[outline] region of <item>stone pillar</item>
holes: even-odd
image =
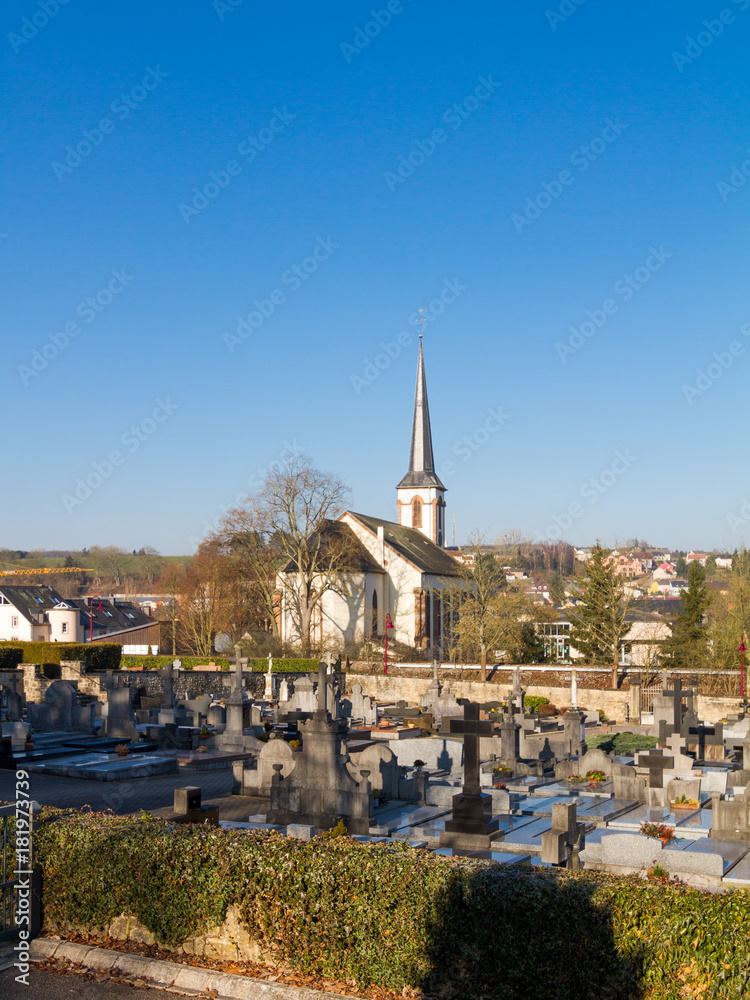
[[[642,703],[642,688],[640,683],[631,682],[629,694],[629,708],[630,716],[629,721],[634,724],[641,725]]]
[[[520,757],[520,725],[514,721],[511,716],[507,716],[500,727],[501,745],[501,759],[509,767],[513,768]]]
[[[577,672],[574,668],[571,672],[571,705],[577,708]]]
[[[750,733],[745,739],[742,744],[743,748],[743,770],[750,771]]]
[[[565,744],[566,748],[572,756],[581,756],[586,752],[585,733],[585,716],[583,712],[571,704],[563,719]]]

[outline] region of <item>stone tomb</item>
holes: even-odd
[[[342,820],[351,834],[368,834],[372,803],[368,769],[361,769],[358,781],[347,769],[349,758],[343,747],[346,725],[345,721],[333,717],[329,711],[329,687],[326,681],[326,665],[320,663],[318,675],[317,707],[309,719],[300,723],[303,745],[302,750],[294,755],[294,768],[284,777],[282,764],[275,764],[271,788],[268,822],[275,825],[299,824],[313,826],[320,830],[329,830]]]
[[[439,838],[441,847],[475,850],[487,850],[492,841],[502,836],[498,820],[492,818],[492,797],[481,790],[480,780],[479,739],[492,734],[492,723],[479,721],[479,704],[467,702],[464,706],[464,719],[451,719],[451,732],[464,735],[464,784],[461,793],[453,797],[452,818],[445,823],[445,829]]]

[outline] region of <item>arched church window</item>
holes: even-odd
[[[371,612],[371,636],[376,637],[378,634],[378,605],[377,592],[373,590]]]
[[[422,502],[419,497],[415,497],[412,504],[413,509],[412,522],[412,526],[415,528],[422,528]]]

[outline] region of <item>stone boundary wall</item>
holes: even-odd
[[[417,704],[432,682],[432,671],[422,678],[387,676],[378,676],[349,672],[346,676],[346,687],[349,692],[354,684],[359,684],[364,694],[374,698],[381,703],[402,700],[410,704]],[[592,711],[602,709],[608,718],[620,723],[625,723],[625,707],[628,701],[628,692],[623,690],[585,688],[580,682],[586,675],[579,676],[578,705]],[[510,687],[507,682],[450,680],[440,682],[448,685],[455,698],[466,698],[472,701],[484,702],[506,700]],[[705,721],[714,723],[739,709],[739,703],[737,699],[698,695],[695,706],[698,716]],[[544,696],[559,709],[566,709],[571,703],[570,687],[555,687],[542,684],[525,686],[526,695]]]

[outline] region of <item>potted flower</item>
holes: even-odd
[[[199,734],[199,738],[205,740],[209,738],[213,735],[213,731],[205,724],[200,727]]]
[[[572,775],[567,778],[569,784],[574,785],[586,783],[589,778],[577,775]]]
[[[424,761],[420,759],[416,759],[414,762],[414,766],[417,771],[421,771],[424,766],[425,766],[425,762]]]
[[[298,739],[289,740],[289,746],[295,751],[300,751],[301,741]]]
[[[33,736],[34,732],[33,728],[29,725],[25,738],[25,742],[24,746],[26,751],[33,749],[34,745]]]
[[[699,803],[697,800],[689,798],[683,793],[676,799],[670,802],[670,806],[675,809],[695,810],[699,808]]]
[[[115,746],[115,751],[118,756],[123,757],[128,755],[128,743],[120,743]]]

